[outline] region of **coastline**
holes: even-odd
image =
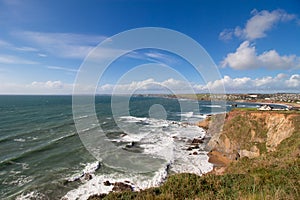
[[[208,162],[212,164],[212,169],[200,175],[206,176],[211,175],[222,175],[226,174],[226,170],[229,165],[234,161],[221,151],[215,148],[211,148],[211,149],[207,148],[207,150]],[[212,131],[209,130],[212,119],[213,119],[219,116],[226,116],[227,112],[223,113],[213,114],[208,115],[205,119],[199,122],[194,124],[195,125],[204,129],[206,133],[206,137],[210,138],[208,139],[210,140],[206,141],[206,145],[207,145],[214,135],[221,132],[221,128],[220,125]],[[235,101],[233,102],[244,103],[266,104],[278,105],[280,106],[284,106],[288,107],[289,105],[281,103],[273,103],[257,101]],[[122,189],[118,192],[120,192],[128,190],[128,184],[127,187],[125,185],[124,190]],[[161,186],[166,182],[161,182],[160,184],[155,187],[160,186]],[[147,190],[153,188],[151,187],[147,188],[143,188],[142,190]],[[106,194],[100,194],[100,196],[106,196]],[[175,174],[179,175],[182,173],[177,173]],[[130,191],[134,191],[133,189]],[[111,192],[107,194],[107,195],[111,193]],[[168,176],[167,175],[166,180]],[[196,99],[191,99],[194,100]]]
[[[214,135],[221,131],[221,128],[222,124],[219,124],[216,129],[216,127],[213,127],[213,130],[210,130],[210,126],[212,119],[216,120],[218,120],[213,118],[225,117],[227,112],[224,113],[212,114],[211,114],[201,121],[192,125],[196,126],[201,127],[205,132],[207,138],[209,138],[205,143],[208,160],[207,160],[212,166],[211,170],[201,174],[202,175],[204,176],[212,174],[217,175],[224,175],[225,171],[228,166],[233,160],[228,158],[225,154],[218,150],[213,148],[211,149],[207,148],[207,145]],[[130,185],[128,180],[126,183],[125,180],[121,180],[114,183],[109,183],[112,185],[117,184],[115,183],[123,185],[120,189],[112,190],[106,194],[98,194],[101,196],[105,196],[115,191],[120,192],[125,191],[129,189],[131,191],[140,191],[140,189],[137,190],[136,190],[134,185]],[[153,185],[149,187],[143,188],[142,187],[141,190],[146,190],[153,187],[161,186],[165,183],[163,182],[162,182],[157,185]],[[244,101],[240,101],[240,103],[246,103],[265,104],[262,102]],[[190,150],[194,149],[192,141]],[[165,180],[166,180],[169,175],[166,175]],[[284,105],[282,104],[275,104],[278,105]],[[202,139],[201,143],[204,142]],[[182,174],[180,173],[175,173],[178,174]],[[177,139],[179,138],[175,138],[173,139]],[[194,155],[197,156],[197,154]],[[189,172],[192,173],[194,172]]]
[[[110,193],[106,199],[142,199],[149,198],[153,199],[157,198],[166,199],[223,199],[224,197],[232,199],[262,199],[266,197],[278,199],[299,199],[299,182],[296,177],[300,172],[299,148],[300,142],[299,136],[300,126],[299,122],[300,116],[298,111],[285,113],[278,111],[258,111],[241,109],[237,109],[229,113],[226,119],[225,126],[216,146],[208,153],[210,162],[214,164],[213,170],[201,176],[194,175],[189,173],[177,174],[171,176],[162,184],[158,187],[150,188],[136,192],[130,192]],[[89,199],[93,200],[102,199],[96,196]],[[250,134],[245,134],[245,128],[249,129]],[[274,190],[274,185],[280,188]],[[269,134],[264,134],[266,129]],[[254,125],[258,122],[258,126]],[[235,157],[231,157],[234,153]]]

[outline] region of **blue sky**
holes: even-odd
[[[55,0],[25,0],[0,0],[0,94],[71,94],[74,82],[81,65],[88,53],[102,41],[116,34],[131,29],[145,27],[161,27],[176,30],[196,40],[208,53],[216,64],[221,75],[216,81],[205,82],[186,61],[171,53],[153,49],[147,49],[135,52],[126,57],[116,60],[101,78],[97,93],[111,93],[119,80],[119,87],[126,91],[130,88],[158,92],[163,88],[174,90],[182,88],[183,82],[187,80],[195,92],[206,92],[211,88],[217,88],[224,84],[227,93],[240,93],[257,92],[265,93],[282,92],[299,92],[300,84],[300,47],[299,43],[300,27],[300,2],[296,0],[280,1],[271,0],[265,1],[208,1],[201,0],[195,1],[121,0],[76,1],[66,0],[61,1]],[[166,72],[159,73],[155,68],[154,64],[165,64],[176,70],[180,75],[185,76],[184,80],[174,74]],[[151,66],[147,66],[144,71],[138,71],[129,78],[120,80],[129,70],[138,65],[149,63],[153,63],[153,71]]]

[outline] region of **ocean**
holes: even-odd
[[[127,182],[134,190],[138,190],[153,186],[157,186],[163,182],[169,174],[175,173],[190,172],[200,175],[211,170],[212,166],[208,161],[207,153],[204,146],[199,146],[197,150],[187,151],[188,146],[194,138],[202,139],[206,137],[204,129],[189,124],[205,119],[207,115],[231,110],[230,103],[224,105],[207,101],[202,101],[156,97],[135,96],[130,98],[129,107],[129,114],[113,116],[111,104],[111,96],[95,96],[95,109],[99,124],[106,135],[106,140],[118,149],[129,152],[130,155],[142,155],[151,160],[157,160],[159,164],[152,168],[150,163],[143,164],[151,170],[145,172],[135,171],[126,171],[116,168],[105,160],[97,160],[92,152],[85,147],[78,134],[75,127],[72,110],[72,96],[18,96],[2,95],[0,99],[0,199],[85,199],[90,195],[97,193],[105,193],[111,191],[113,186],[104,184],[105,181],[114,182]],[[258,104],[238,103],[238,107],[257,107]],[[83,134],[94,133],[98,130],[92,127],[85,130]],[[98,152],[100,156],[108,152]],[[164,112],[158,114],[163,106]],[[182,105],[186,106],[183,112]],[[87,121],[89,116],[85,116]]]

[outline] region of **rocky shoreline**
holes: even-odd
[[[96,169],[92,172],[85,170],[66,180],[64,184],[68,184],[72,182],[81,182],[83,185],[73,191],[68,192],[62,199],[65,200],[77,199],[77,197],[80,199],[102,198],[110,193],[130,191],[134,192],[143,190],[149,188],[159,186],[172,174],[185,173],[191,172],[200,175],[204,174],[211,170],[212,170],[213,165],[208,162],[208,159],[206,146],[210,139],[210,137],[205,134],[206,129],[191,123],[183,122],[170,121],[168,126],[176,131],[170,133],[163,137],[168,137],[167,141],[172,141],[175,146],[174,152],[175,160],[171,161],[161,173],[166,173],[160,179],[161,179],[158,184],[151,184],[136,182],[137,181],[136,177],[115,177],[107,175],[103,175],[96,172],[96,170],[102,166],[98,165]],[[135,150],[135,152],[139,151],[143,151],[144,145],[145,143],[131,140],[131,135],[125,134],[120,134],[118,139],[115,138],[114,141],[119,141],[124,146],[123,148],[129,151]],[[175,158],[183,159],[178,163]],[[141,118],[135,120],[146,120]],[[197,166],[197,163],[202,163],[201,165]],[[152,177],[158,180],[157,177]],[[152,180],[148,179],[151,183]],[[93,189],[89,187],[95,187]]]
[[[280,144],[287,139],[290,141],[289,137],[295,137],[295,131],[299,130],[299,112],[292,112],[286,113],[273,111],[271,112],[236,109],[226,114],[210,116],[205,120],[198,123],[197,125],[203,128],[207,131],[207,137],[199,139],[195,138],[189,142],[189,146],[185,149],[192,152],[196,149],[198,144],[207,144],[206,148],[208,152],[209,162],[213,164],[213,170],[205,174],[200,180],[202,184],[207,180],[212,181],[220,179],[212,177],[221,175],[225,177],[219,180],[229,180],[228,184],[232,184],[231,176],[242,178],[244,180],[251,180],[252,176],[261,171],[258,171],[251,175],[247,176],[235,174],[242,168],[241,174],[245,170],[252,173],[251,170],[256,170],[255,165],[250,167],[248,163],[246,166],[240,166],[239,161],[243,159],[243,162],[257,162],[258,166],[265,165],[264,170],[272,170],[267,173],[273,173],[274,162],[278,164],[275,158],[284,154],[277,154],[276,151]],[[285,156],[284,159],[291,160],[287,162],[297,162],[296,157],[300,155],[296,148],[288,149],[284,146],[281,146],[281,152],[286,153],[290,151],[294,152],[291,158]],[[282,160],[279,166],[275,165],[281,173],[285,173],[285,170],[289,170],[289,164]],[[149,189],[143,192],[149,195],[153,189],[161,192],[160,188]],[[102,199],[99,195],[90,197],[90,200]],[[225,116],[225,123],[214,123]],[[246,186],[253,187],[253,182],[249,181],[251,185]],[[261,156],[265,159],[255,159]],[[167,183],[166,188],[171,186]],[[269,155],[271,160],[267,160]],[[281,164],[283,168],[278,168]],[[125,185],[125,190],[129,187]],[[257,193],[254,195],[259,195],[262,193]],[[295,143],[298,143],[296,138]],[[179,173],[178,177],[181,177]],[[218,188],[220,185],[216,185]]]
[[[222,129],[226,113],[221,114],[217,114],[208,116],[207,118],[195,124],[183,123],[176,123],[180,126],[189,126],[187,125],[197,126],[204,129],[206,132],[206,137],[196,137],[191,140],[186,140],[186,138],[181,138],[177,136],[171,137],[176,140],[186,141],[186,146],[185,150],[190,153],[188,155],[192,156],[196,156],[204,150],[208,151],[207,156],[209,157],[208,161],[213,165],[213,169],[202,175],[209,174],[213,174],[222,175],[225,170],[227,165],[233,162],[220,152],[214,149],[211,149],[208,145],[209,143],[217,134]],[[105,186],[113,187],[112,188],[111,192],[117,192],[134,191],[134,184],[129,181],[117,182],[111,182],[107,180],[103,182]],[[89,196],[89,200],[105,198],[104,197],[109,194],[103,193],[100,194]],[[121,136],[124,137],[124,135]]]
[[[236,109],[228,113],[218,114],[209,116],[204,120],[194,125],[202,128],[206,131],[206,135],[203,137],[196,137],[189,139],[178,136],[171,137],[175,141],[185,143],[184,151],[186,151],[188,156],[196,156],[203,153],[204,151],[207,152],[208,160],[213,166],[212,170],[204,174],[224,175],[228,166],[233,162],[235,162],[241,158],[246,157],[251,159],[259,156],[265,152],[270,151],[274,151],[281,141],[290,136],[290,133],[294,130],[290,121],[292,114],[270,112],[252,111],[248,111],[240,109]],[[111,192],[139,191],[132,182],[126,179],[122,181],[117,181],[103,180],[103,184],[111,189]],[[100,199],[109,194],[104,193],[93,195],[88,199]],[[182,127],[191,126],[191,124],[183,123],[178,123],[177,125]],[[83,178],[87,177],[92,179],[93,175],[82,175]],[[284,129],[288,128],[290,131],[283,131],[280,127]],[[267,134],[262,135],[261,132],[266,132]],[[264,144],[268,149],[264,149]],[[124,135],[120,137],[125,137]]]

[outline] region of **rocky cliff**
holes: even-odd
[[[253,158],[269,152],[275,151],[277,146],[285,139],[291,136],[296,130],[298,122],[299,125],[299,113],[293,112],[263,111],[254,111],[236,109],[226,114],[225,120],[221,123],[216,120],[209,119],[201,124],[199,124],[200,126],[206,123],[210,124],[205,126],[208,127],[208,132],[212,137],[207,146],[207,148],[213,152],[217,151],[218,153],[231,160],[236,160],[243,157]]]

